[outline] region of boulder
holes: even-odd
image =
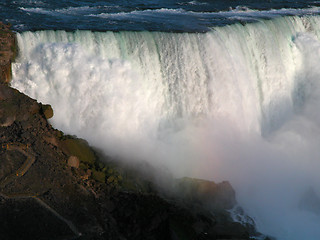
[[[41,108],[43,113],[46,118],[47,119],[48,119],[52,118],[54,114],[53,115],[53,110],[51,106],[52,105],[47,104],[43,105],[41,103]]]
[[[80,161],[79,160],[76,156],[70,156],[68,159],[68,166],[76,168],[79,168]]]

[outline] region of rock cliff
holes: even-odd
[[[14,33],[10,31],[10,25],[8,24],[6,25],[0,22],[0,82],[3,83],[7,83],[10,81],[11,77],[11,63],[14,59],[16,55],[17,50],[16,47],[16,40],[15,35]]]

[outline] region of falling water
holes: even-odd
[[[318,65],[320,61],[320,18],[315,16],[301,17],[285,17],[245,25],[237,24],[214,28],[205,34],[197,33],[130,32],[50,31],[25,32],[18,35],[20,55],[13,67],[13,86],[41,102],[52,104],[55,114],[51,122],[55,127],[88,140],[90,144],[101,149],[110,155],[116,155],[128,160],[145,159],[155,166],[167,167],[175,176],[193,176],[217,181],[229,179],[236,190],[238,201],[255,220],[259,230],[283,240],[305,239],[312,240],[320,238],[320,216],[313,212],[298,207],[305,191],[311,187],[320,194],[320,171],[320,115],[318,108],[320,101],[320,69]]]

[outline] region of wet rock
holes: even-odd
[[[224,222],[224,224],[218,224],[208,231],[208,235],[212,236],[212,239],[249,239],[249,235],[245,228],[239,223],[233,222]]]
[[[178,197],[187,199],[194,202],[199,202],[208,206],[213,209],[229,209],[233,208],[236,203],[235,192],[230,183],[226,181],[221,183],[217,184],[211,181],[204,180],[191,178],[183,178],[177,180],[174,188],[176,193]]]

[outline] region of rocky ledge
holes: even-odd
[[[152,178],[140,172],[141,167],[129,166],[104,155],[90,147],[85,140],[66,135],[52,127],[46,120],[54,115],[50,105],[44,105],[8,86],[11,74],[10,64],[16,54],[15,38],[8,25],[0,24],[0,64],[1,68],[0,105],[0,239],[150,239],[182,240],[195,239],[250,239],[249,235],[255,233],[253,225],[246,226],[232,220],[228,211],[236,205],[235,193],[228,181],[218,184],[209,181],[187,178],[179,179],[167,178],[170,188],[163,189],[155,184]],[[152,168],[142,162],[143,168]]]

